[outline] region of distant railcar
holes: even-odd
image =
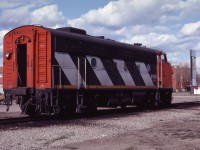
[[[128,105],[146,106],[165,105],[171,104],[172,98],[172,68],[170,64],[167,60],[166,54],[160,50],[144,47],[138,44],[132,45],[118,42],[100,37],[89,36],[84,30],[73,28],[64,28],[52,29],[40,26],[27,25],[16,28],[7,33],[4,38],[3,49],[3,70],[4,74],[3,81],[3,87],[5,95],[5,101],[7,105],[10,105],[14,99],[19,103],[23,113],[25,113],[31,116],[41,114],[78,113],[86,111],[87,112],[95,111],[99,107],[115,107],[120,106],[124,108]]]

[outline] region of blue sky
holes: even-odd
[[[98,0],[94,1],[88,0],[71,0],[70,2],[65,0],[51,0],[52,5],[53,4],[57,4],[59,9],[62,10],[62,11],[64,15],[65,16],[69,19],[72,19],[80,17],[80,15],[86,13],[90,10],[93,9],[97,9],[104,6],[109,2],[112,0]]]
[[[161,49],[168,54],[168,59],[172,64],[176,65],[180,63],[189,63],[189,50],[192,49],[197,51],[197,67],[200,62],[199,58],[200,58],[200,10],[199,8],[200,0],[123,0],[98,0],[94,1],[84,0],[75,0],[71,1],[61,0],[36,0],[32,1],[22,0],[1,0],[0,5],[0,65],[2,65],[2,61],[3,37],[9,30],[22,25],[33,24],[40,24],[44,26],[54,28],[67,26],[71,26],[85,29],[88,34],[100,36],[103,35],[106,37],[122,42],[133,44],[134,43],[141,43],[148,47]]]

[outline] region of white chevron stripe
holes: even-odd
[[[78,73],[78,68],[77,70],[76,66],[71,58],[69,54],[65,53],[63,53],[55,52],[55,57],[59,65],[62,69],[64,73],[68,79],[71,85],[77,85],[78,83],[78,74],[80,79],[81,78],[80,80],[83,81],[83,85],[85,85],[85,84],[79,72]]]
[[[113,84],[109,76],[104,67],[102,62],[101,61],[98,57],[95,57],[96,61],[97,61],[97,65],[95,69],[94,67],[93,69],[97,77],[101,84],[102,85],[110,85],[112,86]],[[88,61],[89,61],[89,62],[91,66],[91,59],[94,58],[90,56],[86,56]]]
[[[146,86],[153,86],[154,85],[152,80],[148,72],[147,68],[145,64],[141,62],[135,62],[137,66],[140,66],[140,69],[139,70],[143,80],[144,81]]]
[[[126,71],[124,67],[125,67],[125,62],[122,60],[113,59],[115,60],[113,61],[117,63],[117,68],[125,84],[126,85],[131,86],[135,86],[135,83],[128,69],[129,68],[125,68],[127,69]]]

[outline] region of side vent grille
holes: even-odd
[[[46,83],[47,81],[47,50],[46,35],[47,37],[46,32],[38,34],[38,43],[39,41],[38,46],[38,83]]]

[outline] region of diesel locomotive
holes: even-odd
[[[69,27],[53,29],[40,26],[29,25],[16,28],[10,31],[4,36],[3,49],[3,70],[4,74],[3,81],[3,86],[5,97],[5,102],[9,107],[14,99],[20,106],[23,113],[32,116],[43,114],[50,115],[63,113],[65,114],[72,113],[93,112],[97,110],[97,107],[115,107],[120,106],[124,109],[129,105],[136,105],[142,107],[150,106],[150,107],[170,105],[172,100],[172,75],[173,73],[171,65],[167,59],[166,53],[160,50],[152,48],[148,48],[138,43],[134,44],[127,44],[104,38],[103,36],[97,37],[88,35],[85,30]]]

